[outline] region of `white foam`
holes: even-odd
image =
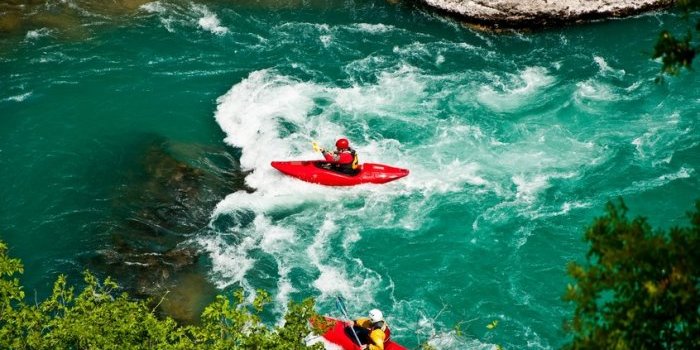
[[[673,181],[677,179],[690,178],[695,171],[693,168],[691,168],[681,167],[677,172],[663,175],[658,178],[658,181],[663,184]]]
[[[625,70],[621,69],[614,69],[610,67],[610,66],[604,58],[599,56],[594,56],[594,60],[597,65],[598,65],[600,69],[599,73],[603,74],[604,75],[612,75],[619,78],[623,77],[626,74]]]
[[[138,8],[150,13],[165,13],[167,10],[165,6],[159,1],[153,1],[155,2],[150,2],[142,5]]]
[[[188,26],[192,26],[192,12],[202,16],[202,12],[193,7],[183,7],[178,4],[179,3],[155,1],[141,5],[139,9],[152,14],[156,14],[161,23],[166,30],[171,33],[176,32],[176,25]]]
[[[268,69],[253,72],[217,100],[216,120],[225,133],[225,142],[241,150],[240,165],[251,172],[244,181],[256,192],[239,191],[229,195],[218,204],[213,215],[214,228],[219,217],[230,217],[232,222],[248,220],[251,224],[224,233],[243,237],[235,243],[221,240],[203,245],[212,257],[215,267],[214,277],[221,286],[236,283],[251,285],[244,274],[256,258],[251,252],[262,250],[276,261],[279,272],[277,286],[282,295],[276,302],[281,305],[294,290],[309,287],[296,285],[290,275],[291,270],[312,277],[311,285],[322,301],[341,294],[359,307],[371,305],[374,296],[390,283],[389,278],[366,266],[356,248],[363,237],[362,222],[371,217],[373,229],[383,229],[404,239],[430,221],[436,195],[448,195],[459,202],[488,192],[503,199],[500,204],[485,210],[477,220],[512,220],[513,211],[529,218],[569,210],[565,208],[542,208],[541,198],[554,181],[575,177],[582,164],[597,156],[600,151],[590,140],[579,141],[571,137],[566,129],[553,124],[535,131],[524,129],[511,139],[503,139],[486,125],[473,125],[463,116],[435,116],[425,112],[444,97],[434,92],[448,83],[461,84],[457,77],[435,77],[409,65],[402,64],[379,72],[372,83],[356,83],[343,87],[299,80]],[[344,188],[332,188],[306,183],[281,174],[270,166],[270,161],[288,159],[319,159],[310,148],[310,139],[316,139],[323,145],[332,145],[336,136],[349,136],[362,162],[379,162],[410,168],[409,177],[380,186],[367,185]],[[386,137],[400,129],[416,130],[403,140]],[[241,263],[222,258],[228,254],[234,254]],[[400,201],[406,206],[393,205]]]
[[[553,125],[548,128],[539,128],[536,132],[526,133],[513,142],[495,146],[483,140],[473,146],[477,149],[474,153],[482,167],[481,172],[486,182],[484,186],[501,198],[501,202],[494,206],[483,211],[474,221],[471,228],[478,231],[482,220],[489,222],[500,222],[512,220],[513,212],[523,216],[535,219],[562,210],[542,205],[542,195],[553,186],[553,181],[562,182],[579,177],[581,163],[594,163],[602,150],[587,142],[582,142],[570,137],[565,129]]]
[[[412,174],[399,183],[390,183],[382,186],[366,185],[347,188],[332,188],[306,183],[281,174],[270,166],[271,160],[319,158],[311,149],[309,140],[313,134],[324,145],[331,145],[336,135],[344,135],[346,126],[366,122],[362,119],[377,109],[376,99],[384,99],[387,114],[398,119],[398,123],[414,123],[408,117],[390,107],[405,104],[411,98],[403,99],[401,93],[415,95],[415,103],[419,103],[424,92],[410,88],[421,85],[413,69],[405,68],[382,74],[377,85],[338,88],[300,81],[266,70],[254,72],[219,98],[215,118],[226,134],[226,143],[241,149],[241,166],[252,171],[245,183],[257,190],[252,193],[240,191],[231,194],[218,204],[213,214],[214,220],[222,215],[231,216],[236,223],[253,213],[253,224],[249,227],[234,228],[235,234],[246,238],[230,247],[221,239],[204,241],[202,245],[212,256],[215,277],[219,286],[226,286],[236,282],[245,285],[245,274],[252,264],[251,250],[261,248],[277,261],[280,273],[278,287],[285,297],[294,289],[287,276],[292,267],[319,274],[312,284],[321,294],[320,299],[340,294],[350,298],[362,293],[370,299],[356,301],[362,305],[369,302],[373,295],[367,291],[379,289],[382,277],[366,267],[350,253],[360,238],[359,232],[351,226],[335,227],[333,222],[353,222],[352,216],[360,217],[371,211],[373,216],[385,216],[384,225],[413,228],[420,227],[420,215],[407,214],[398,217],[391,209],[392,198],[412,192],[424,193],[460,188],[451,184],[464,182],[485,183],[477,174],[479,166],[460,163],[451,164],[453,179],[447,174],[436,175],[435,171],[415,163]],[[392,139],[372,140],[357,139],[354,144],[364,161],[393,160],[404,158],[402,144]],[[304,226],[304,222],[317,222],[319,210],[327,216],[318,230],[306,231],[303,239],[292,227]],[[329,241],[342,232],[343,238],[341,255],[327,256]],[[278,222],[265,219],[279,210],[302,208],[300,213]],[[344,203],[361,196],[366,205],[351,211],[344,207]],[[328,106],[325,111],[312,113],[319,100]],[[338,113],[351,116],[346,125],[335,119]],[[414,201],[413,205],[420,206],[421,201]],[[348,271],[348,264],[355,267]]]
[[[594,56],[594,60],[598,65],[602,71],[606,71],[611,70],[604,58],[598,56]]]
[[[2,100],[5,101],[22,102],[28,99],[28,98],[34,93],[30,91],[25,93],[13,96],[8,97]]]
[[[380,24],[359,23],[354,26],[362,31],[373,34],[380,34],[388,32],[395,29],[396,28],[390,25]]]
[[[362,303],[368,303],[381,281],[381,277],[375,273],[363,267],[362,261],[346,255],[348,251],[342,252],[346,259],[340,259],[337,252],[333,252],[329,245],[330,239],[333,235],[340,234],[338,226],[333,222],[337,219],[335,215],[327,214],[314,239],[313,243],[305,250],[310,261],[320,272],[320,276],[313,282],[313,286],[321,292],[320,300],[328,299],[341,295],[347,299],[355,300],[362,299]],[[354,261],[353,274],[349,274],[346,270],[347,260]],[[343,245],[347,249],[349,245]]]
[[[517,111],[535,102],[538,97],[545,93],[547,88],[555,82],[555,78],[549,75],[547,69],[540,67],[529,67],[516,74],[510,74],[503,77],[495,75],[491,77],[492,84],[483,86],[477,94],[477,98],[480,103],[485,106],[496,112],[510,112]]]
[[[673,147],[678,144],[681,136],[693,131],[690,130],[677,130],[680,123],[680,116],[677,112],[664,117],[660,116],[647,117],[639,124],[638,128],[643,131],[642,135],[635,138],[630,143],[635,146],[637,157],[643,160],[648,159],[652,159],[652,164],[659,164],[668,163],[673,154],[680,147]]]
[[[324,47],[328,47],[331,43],[333,38],[331,35],[321,35],[319,38]]]
[[[593,59],[600,69],[594,77],[576,83],[576,89],[574,95],[574,99],[580,106],[584,107],[589,104],[614,102],[622,100],[630,100],[638,98],[631,94],[638,90],[642,85],[642,81],[635,80],[627,87],[619,87],[619,81],[625,78],[626,73],[625,70],[612,68],[604,58],[595,55]],[[599,109],[593,111],[602,112]]]
[[[445,62],[445,57],[442,55],[437,55],[435,63],[436,65],[440,65]]]
[[[420,42],[414,42],[410,44],[405,46],[394,46],[392,50],[393,53],[402,57],[431,57],[433,54],[434,47],[425,44]]]
[[[254,264],[255,260],[248,256],[250,250],[256,247],[257,242],[254,237],[246,237],[237,245],[230,245],[220,236],[212,237],[200,237],[196,241],[207,251],[212,262],[212,272],[215,278],[215,283],[217,287],[222,289],[235,283],[239,283],[243,286],[247,285],[245,278],[246,273],[251,269]]]
[[[590,203],[588,203],[577,201],[570,202],[566,201],[568,202],[563,203],[561,207],[561,211],[558,215],[568,214],[572,208],[573,209],[588,208],[592,206]]]
[[[227,135],[225,141],[231,145],[242,149],[241,167],[255,171],[246,178],[246,184],[258,190],[251,194],[241,191],[232,194],[218,204],[214,214],[234,211],[239,208],[249,208],[255,211],[262,212],[275,208],[295,206],[307,201],[322,200],[330,193],[337,192],[326,188],[305,183],[289,177],[285,177],[270,166],[272,160],[295,158],[318,158],[312,152],[309,141],[303,138],[327,124],[320,120],[314,125],[314,120],[305,120],[306,115],[313,105],[313,97],[323,95],[323,90],[309,84],[294,81],[288,78],[274,75],[267,71],[252,72],[249,77],[218,99],[219,104],[215,116],[217,121]],[[281,128],[285,122],[295,125],[305,132],[298,134],[291,134],[286,137],[280,137]],[[338,129],[329,125],[326,129],[331,132]],[[304,151],[295,148],[304,145]]]
[[[347,298],[352,298],[355,302],[359,298],[364,299],[358,304],[365,305],[370,304],[369,299],[370,301],[374,294],[378,289],[380,280],[376,279],[363,279],[355,274],[350,275],[341,268],[328,265],[320,265],[320,276],[313,282],[313,286],[322,293],[318,300],[328,300],[337,295],[341,295]]]
[[[199,26],[204,29],[218,35],[222,35],[228,33],[229,29],[220,25],[220,22],[216,15],[209,15],[211,16],[206,16],[199,19],[198,22]]]
[[[220,21],[217,15],[210,11],[206,6],[199,4],[193,4],[192,7],[196,12],[202,15],[197,22],[200,27],[205,30],[218,35],[223,35],[229,32],[229,29],[221,25]]]
[[[459,349],[482,350],[492,350],[497,349],[495,345],[473,339],[460,334],[456,330],[440,331],[447,328],[437,322],[435,318],[427,316],[424,312],[417,313],[417,322],[409,330],[415,334],[422,344],[424,342],[436,349]],[[415,313],[415,307],[406,307],[407,309],[403,312]]]
[[[36,39],[50,35],[52,31],[50,29],[46,28],[40,28],[42,29],[32,30],[28,31],[25,37],[26,40],[32,40]]]
[[[372,117],[378,116],[396,119],[406,123],[421,122],[412,119],[411,115],[427,96],[426,87],[426,82],[420,71],[412,66],[403,64],[390,71],[379,72],[376,85],[355,85],[346,89],[334,89],[336,96],[335,103],[345,112],[356,115]]]
[[[630,186],[622,189],[612,191],[607,197],[611,197],[625,196],[630,194],[634,194],[662,187],[673,181],[680,179],[690,178],[695,172],[694,168],[682,166],[681,168],[674,172],[661,175],[655,178],[634,181]]]
[[[614,101],[618,99],[618,95],[614,93],[611,87],[607,84],[597,80],[589,80],[577,83],[576,98],[579,101],[584,101],[588,100],[595,101],[603,101],[607,102]]]
[[[536,174],[529,178],[520,174],[512,177],[512,181],[517,187],[516,199],[529,203],[532,203],[536,198],[537,194],[549,187],[550,187],[549,178],[548,176],[540,174]]]
[[[281,311],[284,312],[288,303],[290,294],[296,290],[292,285],[289,279],[289,274],[295,261],[300,259],[294,249],[296,241],[296,234],[293,229],[275,225],[265,215],[259,215],[254,219],[253,226],[253,231],[259,233],[261,237],[260,241],[257,245],[261,247],[263,251],[269,254],[276,260],[278,268],[277,291],[275,294],[276,304]],[[255,236],[255,232],[250,235]]]

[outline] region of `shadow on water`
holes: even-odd
[[[78,0],[72,1],[25,0],[7,0],[0,2],[0,38],[4,35],[22,34],[27,31],[42,28],[46,28],[57,31],[67,38],[83,39],[89,35],[84,25],[99,20],[103,20],[107,18],[114,19],[124,16],[125,20],[143,5],[152,1],[150,0],[125,0],[103,1]]]
[[[155,1],[152,0],[113,0],[107,1],[85,0],[60,1],[46,0],[2,0],[0,4],[0,39],[4,36],[23,35],[29,30],[35,30],[41,28],[58,31],[59,36],[76,39],[85,39],[89,34],[86,24],[105,21],[117,23],[130,20],[140,9],[144,5]],[[318,9],[332,8],[344,5],[343,0],[243,0],[235,2],[236,7],[247,9],[255,9],[271,11],[307,7]],[[190,8],[192,4],[215,5],[230,5],[232,1],[222,0],[172,0],[171,2],[183,8]]]
[[[199,260],[200,251],[189,239],[207,230],[210,215],[215,205],[228,194],[241,189],[252,191],[244,186],[245,173],[239,171],[238,155],[224,148],[214,148],[191,144],[178,144],[153,137],[147,143],[138,165],[124,175],[124,180],[114,197],[107,241],[102,248],[88,258],[87,264],[90,269],[114,277],[130,294],[139,298],[150,298],[154,304],[160,302],[159,311],[183,323],[197,322],[203,306],[210,302],[216,291],[207,278]]]

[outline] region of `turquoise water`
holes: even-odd
[[[661,64],[648,59],[659,29],[679,22],[675,15],[659,14],[525,34],[493,34],[476,31],[407,6],[365,1],[328,1],[273,8],[260,4],[209,4],[153,2],[142,7],[131,20],[114,22],[96,16],[83,40],[66,39],[50,29],[29,32],[25,37],[1,39],[0,80],[0,234],[26,266],[24,284],[44,296],[59,272],[79,273],[84,267],[84,258],[109,245],[108,229],[115,227],[114,203],[129,183],[147,144],[161,141],[229,150],[248,174],[246,184],[257,191],[232,191],[211,210],[209,222],[185,237],[203,254],[201,271],[219,290],[264,288],[273,292],[279,312],[289,299],[316,296],[320,312],[337,315],[333,298],[343,295],[353,315],[379,306],[388,318],[396,340],[413,348],[431,336],[433,344],[444,349],[488,349],[499,343],[507,349],[560,347],[567,339],[560,326],[572,309],[560,300],[567,282],[565,263],[584,258],[583,230],[611,199],[623,196],[633,215],[645,215],[656,228],[687,223],[683,215],[699,196],[700,138],[697,123],[700,112],[700,86],[697,73],[686,73],[657,85],[654,81]],[[410,177],[384,185],[329,189],[284,177],[269,166],[271,160],[315,158],[309,140],[330,146],[339,135],[348,137],[364,161],[390,164],[411,169]],[[458,323],[466,337],[457,337],[451,328]],[[495,330],[485,328],[493,319],[500,322]]]

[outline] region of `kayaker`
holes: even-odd
[[[349,141],[345,138],[341,138],[336,141],[336,151],[332,152],[322,149],[321,151],[330,168],[339,172],[350,175],[356,175],[359,171],[359,164],[358,157],[354,149],[350,148]]]
[[[383,350],[385,342],[387,342],[390,338],[390,331],[384,319],[381,311],[377,309],[373,309],[369,311],[368,317],[361,317],[356,320],[348,322],[346,329],[346,334],[355,342],[355,334],[361,343],[360,345],[362,349],[375,350]]]

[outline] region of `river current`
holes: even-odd
[[[236,289],[267,289],[274,297],[272,320],[285,310],[287,301],[314,296],[320,312],[340,316],[333,300],[342,295],[351,313],[359,315],[376,306],[386,314],[394,339],[412,348],[429,339],[440,349],[491,349],[496,343],[507,349],[553,349],[567,342],[561,324],[573,310],[561,300],[567,284],[566,263],[585,259],[584,230],[611,199],[624,198],[632,216],[645,215],[655,228],[687,224],[684,214],[699,196],[700,140],[700,74],[691,71],[656,82],[661,64],[649,58],[659,30],[682,23],[677,15],[666,13],[525,33],[487,33],[403,4],[360,0],[291,2],[276,6],[262,2],[152,2],[135,9],[128,20],[115,21],[102,15],[91,17],[78,38],[62,36],[59,29],[48,27],[28,30],[19,37],[0,38],[0,236],[27,266],[23,281],[29,290],[45,296],[58,273],[79,274],[87,257],[108,246],[117,190],[133,187],[129,175],[144,149],[141,145],[153,140],[227,150],[234,158],[232,171],[245,174],[245,184],[226,193],[204,215],[206,223],[184,235],[182,242],[198,248],[200,273],[221,293]],[[330,147],[340,135],[349,139],[363,161],[410,168],[409,177],[383,185],[331,188],[306,183],[284,176],[269,166],[271,160],[319,158],[310,147],[312,139]],[[184,162],[202,161],[196,154],[184,153]],[[485,327],[494,320],[500,321],[494,329]]]

